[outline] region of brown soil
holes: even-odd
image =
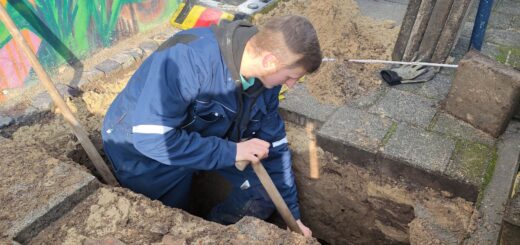
[[[304,0],[291,0],[280,2],[276,8],[264,15],[259,15],[255,17],[256,22],[262,23],[272,16],[279,16],[294,14],[305,16],[312,22],[318,34],[324,57],[337,59],[336,61],[324,62],[318,72],[308,77],[306,84],[311,94],[317,97],[320,102],[340,105],[365,94],[380,86],[381,82],[378,73],[382,65],[350,63],[343,60],[350,59],[389,59],[399,30],[394,21],[379,21],[362,15],[355,0],[324,0],[320,1]]]

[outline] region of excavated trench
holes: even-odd
[[[311,228],[315,237],[320,238],[323,243],[338,244],[421,244],[427,241],[433,244],[441,243],[439,238],[431,234],[442,235],[442,241],[461,241],[472,228],[473,203],[447,193],[420,187],[412,187],[401,180],[393,179],[370,170],[347,162],[332,154],[310,146],[309,141],[314,138],[302,126],[286,123],[290,147],[293,153],[293,164],[298,190],[303,222]],[[297,1],[283,1],[272,11],[255,19],[259,24],[269,17],[291,13],[305,15],[313,22],[318,32],[324,55],[339,60],[352,57],[388,59],[399,28],[393,23],[376,21],[360,15],[354,0],[331,0],[319,1],[301,0]],[[75,162],[87,168],[100,179],[94,168],[62,117],[51,112],[38,114],[22,123],[2,129],[2,135],[20,144],[40,148],[48,155],[59,160]],[[374,74],[381,68],[376,65],[355,65],[342,62],[330,62],[324,64],[319,72],[307,79],[306,86],[310,93],[323,103],[342,104],[351,99],[358,98],[380,86],[380,82]],[[103,155],[100,134],[101,121],[110,103],[122,89],[133,72],[118,74],[119,78],[93,82],[82,87],[82,94],[66,101],[90,135],[91,139]],[[229,190],[229,184],[215,173],[199,173],[194,176],[189,212],[202,217],[217,203],[225,197]],[[318,156],[319,178],[310,178],[310,159],[313,154]],[[283,228],[283,221],[274,214],[269,220]]]

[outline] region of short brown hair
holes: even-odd
[[[302,67],[309,73],[313,73],[320,67],[322,60],[322,56],[319,42],[316,31],[310,21],[303,16],[289,15],[290,16],[277,17],[270,19],[263,25],[259,27],[259,31],[253,38],[253,45],[261,50],[273,51],[273,53],[283,56],[284,54],[280,52],[281,47],[285,46],[293,53],[301,56],[297,61],[289,65],[289,67]],[[282,35],[285,43],[281,43],[276,37],[279,32]]]

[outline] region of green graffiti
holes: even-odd
[[[128,4],[137,4],[155,0],[34,0],[34,5],[27,0],[9,0],[5,8],[20,30],[28,29],[35,33],[43,39],[38,54],[39,59],[46,67],[55,66],[65,62],[76,61],[87,56],[95,50],[101,47],[109,47],[117,35],[116,30],[118,21],[123,7]],[[165,2],[165,8],[161,10],[162,14],[152,23],[147,23],[143,29],[151,28],[155,24],[163,23],[173,12],[178,6],[179,1],[160,0]],[[11,37],[4,25],[0,23],[0,48],[10,41]],[[141,32],[141,26],[137,23]]]

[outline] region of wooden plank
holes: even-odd
[[[393,50],[392,57],[393,61],[400,61],[403,57],[409,38],[419,10],[422,0],[411,0],[408,4],[406,13],[403,19],[398,37]]]
[[[420,6],[409,38],[407,44],[403,57],[402,61],[410,61],[418,50],[423,36],[431,15],[432,10],[436,0],[423,0]]]
[[[454,0],[437,0],[431,14],[431,16],[424,34],[419,48],[418,55],[425,61],[429,61],[437,45],[440,36],[444,28],[446,21],[448,17]]]
[[[432,56],[431,62],[438,63],[443,63],[445,62],[455,43],[460,32],[460,28],[463,20],[468,11],[468,8],[473,0],[458,0],[454,1],[445,25],[440,36],[435,49]]]

